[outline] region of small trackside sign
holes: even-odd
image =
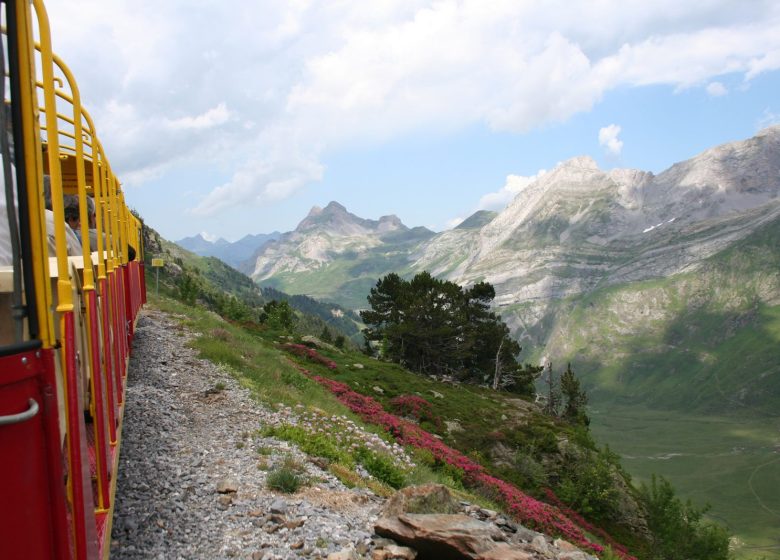
[[[151,262],[151,266],[154,267],[163,267],[164,265],[164,260],[161,258],[152,258]]]

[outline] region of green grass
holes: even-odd
[[[668,479],[683,499],[691,499],[695,505],[702,506],[708,503],[712,508],[708,515],[726,525],[744,544],[737,551],[737,558],[780,560],[780,420],[780,416],[750,420],[716,416],[694,415],[671,411],[660,412],[634,406],[604,405],[591,411],[592,429],[598,440],[608,443],[612,449],[621,455],[624,467],[638,480],[649,481],[651,473],[656,473]]]
[[[242,384],[250,389],[257,400],[272,407],[303,405],[304,409],[324,416],[333,415],[347,418],[364,429],[389,441],[390,436],[378,427],[366,425],[325,389],[298,370],[289,356],[274,345],[275,340],[287,342],[269,330],[248,331],[224,321],[214,314],[149,292],[149,304],[179,316],[186,327],[200,335],[190,343],[206,359],[225,366]],[[458,418],[463,419],[465,427],[480,425],[482,431],[495,428],[489,420],[491,414],[510,409],[511,405],[496,397],[495,401],[485,400],[486,390],[460,390],[406,372],[397,366],[377,361],[360,354],[320,350],[321,354],[337,361],[344,380],[351,379],[361,392],[377,396],[370,387],[382,385],[387,391],[384,400],[386,406],[392,396],[419,390],[424,391],[425,397],[449,411],[459,410]],[[298,443],[309,454],[328,457],[344,468],[350,469],[359,462],[381,482],[391,487],[432,482],[443,484],[459,490],[463,498],[476,503],[487,503],[483,498],[463,492],[458,482],[448,474],[421,461],[409,472],[400,472],[375,453],[360,452],[358,457],[327,446],[326,441],[295,427],[285,427],[273,435]],[[307,362],[305,366],[322,375],[333,373],[321,366]],[[473,415],[474,402],[484,409],[484,414]],[[432,389],[447,396],[443,400],[432,397]],[[468,436],[479,441],[480,435],[467,429]],[[353,367],[355,363],[363,363],[366,369],[360,370]],[[381,493],[390,494],[386,489],[372,488]],[[476,419],[476,424],[469,424],[471,418]]]

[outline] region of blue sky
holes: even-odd
[[[234,240],[246,234],[292,230],[313,206],[336,200],[363,218],[395,213],[408,225],[443,230],[480,208],[498,209],[533,175],[573,156],[591,155],[603,169],[629,167],[658,172],[713,145],[749,137],[763,127],[780,121],[780,5],[771,1],[703,0],[690,7],[678,1],[524,2],[377,0],[358,2],[268,1],[229,3],[210,1],[48,0],[55,49],[74,72],[115,171],[124,182],[127,201],[162,235],[173,240],[201,232]]]

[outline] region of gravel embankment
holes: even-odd
[[[370,547],[373,524],[383,501],[368,491],[347,489],[335,477],[308,462],[301,452],[287,443],[265,438],[262,442],[266,456],[257,455],[257,440],[248,436],[264,425],[278,422],[296,415],[289,409],[276,412],[259,406],[231,376],[213,363],[197,358],[195,351],[185,345],[192,335],[160,311],[145,310],[138,323],[129,373],[112,542],[112,558],[199,559],[244,558],[259,560],[298,558],[323,558],[351,543],[364,551]],[[273,493],[264,486],[268,468],[290,456],[299,460],[315,483],[293,496]]]

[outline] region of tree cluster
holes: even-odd
[[[566,370],[561,374],[560,379],[556,378],[552,368],[552,364],[548,363],[542,380],[546,388],[545,395],[546,403],[544,409],[548,415],[560,417],[574,425],[588,426],[590,422],[585,409],[588,401],[586,392],[582,388],[579,380],[574,373],[569,362]]]
[[[523,366],[516,358],[521,349],[518,343],[510,337],[508,326],[489,308],[496,291],[488,282],[480,282],[465,290],[456,284],[434,278],[429,272],[422,272],[408,282],[393,272],[379,280],[368,296],[369,310],[361,311],[360,315],[367,328],[363,331],[368,346],[378,345],[383,358],[399,363],[413,371],[429,375],[451,375],[461,379],[490,384],[497,389],[506,389],[525,394],[532,394],[534,380],[540,370],[527,364]]]

